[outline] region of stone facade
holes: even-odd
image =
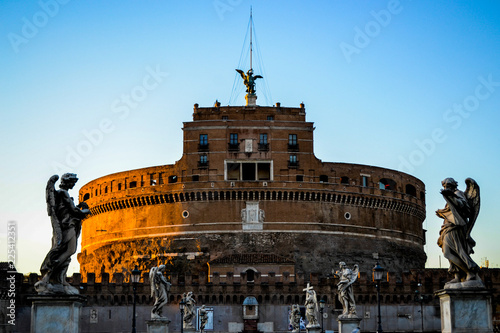
[[[285,108],[278,103],[273,107],[247,106],[194,107],[193,121],[184,123],[183,157],[174,164],[121,172],[99,178],[83,186],[78,195],[90,205],[92,215],[84,221],[82,229],[82,250],[78,256],[84,281],[88,272],[94,272],[99,280],[102,272],[130,272],[136,263],[143,270],[165,262],[171,271],[208,273],[210,261],[232,254],[257,253],[270,253],[287,258],[295,263],[295,272],[306,274],[328,271],[340,261],[355,257],[362,270],[370,270],[376,260],[392,271],[424,267],[426,257],[423,248],[425,238],[422,223],[425,218],[425,186],[419,179],[401,172],[367,165],[324,162],[315,157],[313,149],[313,123],[306,121],[305,107]]]
[[[221,277],[220,273],[213,271],[213,278],[209,281],[207,276],[203,274],[196,276],[189,274],[180,275],[174,274],[167,277],[172,283],[168,305],[164,307],[164,314],[171,320],[170,331],[180,331],[179,303],[184,292],[193,291],[198,306],[205,305],[213,310],[214,315],[213,332],[230,332],[232,327],[243,327],[243,304],[247,297],[254,296],[259,306],[258,326],[263,329],[271,326],[274,332],[288,332],[288,311],[292,304],[304,305],[305,297],[304,288],[308,281],[317,292],[318,299],[325,299],[327,316],[324,321],[325,330],[337,330],[337,320],[342,311],[342,307],[337,298],[337,278],[315,274],[307,276],[299,273],[294,280],[289,279],[281,280],[275,276],[263,277],[257,273],[252,283],[243,277]],[[381,303],[383,328],[385,332],[420,332],[423,324],[424,332],[440,332],[441,325],[439,299],[434,293],[442,288],[449,277],[446,269],[426,269],[395,273],[389,272],[386,280],[381,283]],[[95,274],[88,274],[87,281],[83,282],[80,274],[74,274],[70,281],[87,299],[82,308],[80,318],[80,332],[130,332],[132,317],[133,289],[127,277],[120,273],[113,274],[103,273],[101,282],[96,282]],[[353,286],[358,315],[363,318],[361,326],[363,332],[376,330],[377,310],[376,290],[370,272],[360,272],[360,276]],[[36,295],[33,285],[41,276],[34,274],[25,277],[21,274],[16,274],[16,332],[28,332],[31,313],[31,297]],[[146,320],[150,320],[150,312],[154,302],[150,295],[150,286],[147,272],[143,272],[141,280],[137,288],[137,322],[138,332],[146,332]],[[482,269],[480,275],[486,286],[492,293],[493,314],[494,324],[498,325],[500,317],[500,269]],[[5,318],[8,284],[5,271],[0,271],[0,319]],[[424,314],[423,321],[421,316],[422,310]]]

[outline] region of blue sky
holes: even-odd
[[[367,164],[405,171],[421,179],[427,186],[427,243],[428,267],[439,267],[440,249],[435,245],[441,222],[433,213],[445,204],[439,192],[441,179],[453,176],[465,190],[464,178],[474,177],[481,187],[482,208],[472,235],[477,242],[474,258],[479,264],[487,256],[491,268],[500,265],[497,218],[500,214],[495,178],[500,164],[498,123],[500,119],[500,4],[496,1],[256,1],[231,0],[181,1],[120,1],[43,0],[39,1],[2,1],[0,5],[0,48],[1,60],[0,95],[2,99],[0,151],[3,157],[0,175],[0,261],[7,258],[7,221],[16,221],[18,226],[18,269],[25,273],[36,272],[50,246],[50,220],[46,214],[44,192],[46,182],[52,174],[70,171],[79,174],[80,180],[72,193],[76,197],[80,186],[93,179],[118,171],[174,163],[182,156],[182,122],[191,121],[193,103],[209,107],[217,99],[224,105],[229,104],[247,30],[250,4],[253,8],[255,31],[260,57],[254,57],[254,72],[264,75],[267,90],[262,81],[257,83],[258,104],[293,106],[305,103],[308,121],[315,122],[315,153],[322,161]],[[244,105],[244,90],[241,84],[236,89],[233,105]],[[78,271],[76,255],[70,269]],[[241,68],[248,70],[248,59]],[[442,268],[448,263],[442,257]]]

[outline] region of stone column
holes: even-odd
[[[360,323],[362,319],[356,316],[357,317],[340,317],[336,320],[338,321],[339,333],[350,333],[356,328],[360,326]]]
[[[169,331],[169,327],[170,320],[166,318],[157,318],[159,319],[147,320],[146,319],[147,329],[147,333],[168,333]]]
[[[492,314],[491,293],[485,289],[471,289],[444,289],[434,293],[440,298],[441,318],[441,328],[443,333],[489,333],[493,332]]]
[[[79,295],[38,295],[27,298],[32,301],[31,320],[31,333],[45,333],[49,332],[54,333],[79,333],[79,321],[82,304],[86,301],[86,297]]]

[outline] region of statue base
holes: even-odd
[[[309,327],[311,328],[306,327],[306,332],[311,333],[321,333],[321,327],[317,326],[319,327]]]
[[[194,327],[190,327],[188,328],[183,328],[183,332],[186,333],[196,333],[196,329]]]
[[[246,106],[256,106],[257,95],[253,94],[246,94],[245,98],[246,100]]]
[[[150,320],[146,320],[147,329],[147,333],[168,333],[169,331],[169,327],[170,320],[166,318],[157,318]]]
[[[352,317],[346,316],[339,316],[337,320],[338,321],[339,333],[350,333],[356,328],[360,326],[360,323],[362,319],[356,316],[350,316]]]
[[[441,328],[443,333],[488,333],[493,332],[492,312],[491,293],[484,288],[464,288],[462,289],[446,289],[440,290],[435,293],[440,299],[441,317]]]
[[[38,295],[27,298],[32,301],[31,318],[31,333],[45,333],[49,332],[54,333],[79,333],[79,322],[82,304],[86,301],[86,297],[79,295]]]

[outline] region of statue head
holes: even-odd
[[[66,173],[62,175],[61,180],[59,187],[65,189],[72,189],[78,180],[77,175],[73,173]]]
[[[442,183],[443,188],[447,189],[451,189],[453,190],[457,188],[458,187],[458,183],[452,178],[447,178],[443,180]]]
[[[342,268],[346,267],[346,263],[344,262],[340,262],[339,265],[340,268]]]
[[[158,268],[159,271],[164,272],[166,268],[166,266],[164,265],[160,265]]]

